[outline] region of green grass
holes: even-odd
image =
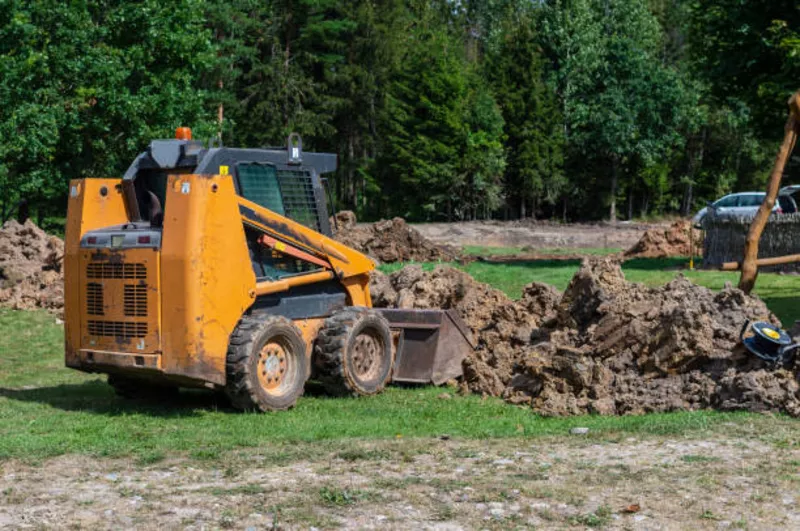
[[[528,253],[535,253],[541,255],[575,255],[575,254],[604,256],[621,252],[622,248],[582,248],[574,249],[562,248],[542,249],[538,248],[534,249],[523,247],[508,247],[488,246],[466,245],[461,249],[465,254],[473,256],[510,256]]]
[[[563,291],[579,267],[580,260],[540,260],[525,262],[503,263],[473,262],[465,265],[449,264],[464,270],[477,280],[493,285],[513,298],[518,298],[524,286],[534,281],[548,283]],[[681,272],[694,283],[719,291],[728,281],[735,287],[739,278],[739,272],[703,271],[688,271],[688,261],[684,258],[669,258],[665,259],[635,259],[626,261],[622,266],[627,280],[653,286],[664,285]],[[796,319],[800,319],[800,276],[763,273],[758,277],[754,293],[763,299],[774,313],[779,317],[786,327],[790,327]],[[385,272],[391,272],[401,268],[405,264],[386,264],[379,267]],[[423,264],[424,269],[432,269],[436,264]]]
[[[572,426],[590,427],[590,437],[611,438],[627,434],[668,435],[722,432],[729,434],[741,430],[774,439],[777,444],[796,445],[800,425],[786,418],[740,413],[695,412],[616,417],[541,418],[527,409],[509,405],[497,399],[455,395],[451,400],[440,400],[441,388],[393,387],[375,398],[329,398],[310,389],[293,410],[274,414],[242,414],[231,410],[213,392],[183,391],[176,403],[152,405],[125,401],[116,397],[103,376],[85,374],[63,368],[63,328],[46,312],[0,311],[0,459],[17,458],[35,461],[61,454],[79,453],[97,456],[131,456],[142,466],[180,455],[201,462],[218,462],[237,449],[251,448],[299,458],[322,447],[337,450],[343,459],[382,458],[382,450],[351,449],[347,440],[429,438],[446,434],[456,438],[533,437],[565,435]],[[578,262],[532,262],[517,264],[473,263],[463,267],[479,280],[492,283],[512,295],[518,295],[523,285],[538,279],[563,289],[577,268]],[[785,322],[797,316],[797,299],[800,276],[760,275],[757,290]],[[627,262],[625,272],[630,279],[651,284],[664,283],[676,273],[662,270],[681,262],[652,260]],[[696,282],[717,289],[727,280],[736,281],[735,273],[695,272],[687,274]]]
[[[176,455],[200,461],[219,461],[230,451],[243,448],[269,448],[281,454],[301,455],[308,450],[306,443],[347,439],[389,439],[440,436],[476,438],[564,435],[573,426],[588,426],[593,436],[604,437],[628,433],[671,435],[715,429],[730,431],[730,424],[750,426],[766,423],[792,423],[786,420],[746,414],[704,412],[663,414],[633,417],[605,417],[541,418],[527,409],[510,406],[497,399],[482,400],[479,396],[456,396],[450,400],[439,399],[442,388],[391,388],[377,397],[354,399],[306,395],[292,411],[273,414],[243,414],[229,410],[213,393],[186,391],[175,404],[147,405],[118,399],[102,377],[73,371],[63,368],[61,325],[56,325],[52,316],[41,312],[1,311],[0,316],[0,458],[20,458],[33,461],[61,454],[78,453],[100,456],[134,456],[139,464],[151,464]],[[342,448],[342,458],[355,459],[354,450]]]

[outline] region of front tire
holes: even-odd
[[[285,410],[293,407],[303,392],[308,370],[305,342],[301,333],[291,320],[281,316],[268,315],[259,317],[246,316],[241,319],[230,339],[226,365],[226,394],[235,408],[248,411],[270,411]]]
[[[392,348],[391,331],[387,320],[378,312],[365,308],[345,308],[327,319],[317,338],[315,345],[315,366],[318,378],[328,392],[335,395],[373,395],[381,392],[390,378],[394,362]]]

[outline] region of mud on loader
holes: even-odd
[[[244,149],[207,146],[191,139],[191,131],[180,127],[174,140],[154,140],[146,151],[138,156],[121,179],[89,178],[70,182],[65,257],[65,364],[81,371],[107,373],[110,384],[123,396],[164,395],[185,386],[224,390],[236,408],[244,410],[283,410],[293,406],[311,377],[336,395],[371,395],[380,392],[389,381],[438,384],[461,375],[461,361],[473,347],[468,329],[454,311],[371,309],[369,274],[375,264],[366,256],[332,239],[322,175],[336,170],[336,155],[303,152],[299,136],[291,135],[286,148]]]

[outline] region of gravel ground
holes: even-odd
[[[452,440],[446,436],[433,440],[355,441],[309,444],[307,454],[264,449],[243,451],[221,461],[169,459],[151,465],[116,459],[65,456],[34,464],[12,461],[3,462],[0,474],[0,529],[85,528],[198,529],[330,529],[489,529],[591,527],[614,529],[800,529],[799,492],[800,449],[796,443],[764,443],[756,437],[666,438],[651,436],[610,440],[588,434],[552,438],[475,441]]]

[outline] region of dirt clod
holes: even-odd
[[[464,363],[463,390],[504,398],[511,403],[528,405],[545,415],[602,414],[638,414],[649,412],[713,408],[724,410],[779,411],[800,417],[800,387],[796,376],[800,371],[800,361],[791,367],[773,368],[745,352],[737,340],[740,328],[746,319],[779,322],[762,301],[729,286],[717,293],[693,284],[681,275],[660,288],[627,282],[616,259],[586,259],[562,295],[550,286],[535,283],[527,286],[518,302],[458,270],[441,265],[428,273],[418,266],[408,266],[388,276],[377,274],[373,280],[376,305],[409,308],[456,308],[474,334],[479,348]]]
[[[15,309],[43,308],[58,312],[63,311],[64,300],[62,263],[64,252],[64,242],[58,238],[47,234],[29,219],[23,225],[14,220],[9,220],[0,229],[0,306]]]
[[[666,228],[659,227],[646,230],[640,240],[624,253],[626,258],[658,258],[688,256],[693,252],[696,257],[702,253],[703,242],[700,231],[692,229],[691,220],[678,220]],[[689,234],[691,229],[695,244],[692,246]]]
[[[458,252],[448,247],[436,244],[425,238],[415,229],[409,226],[404,219],[397,217],[390,220],[384,220],[368,225],[357,225],[355,213],[349,211],[343,211],[336,214],[336,221],[337,229],[333,238],[365,254],[382,263],[388,263],[406,261],[451,261],[458,258]]]

